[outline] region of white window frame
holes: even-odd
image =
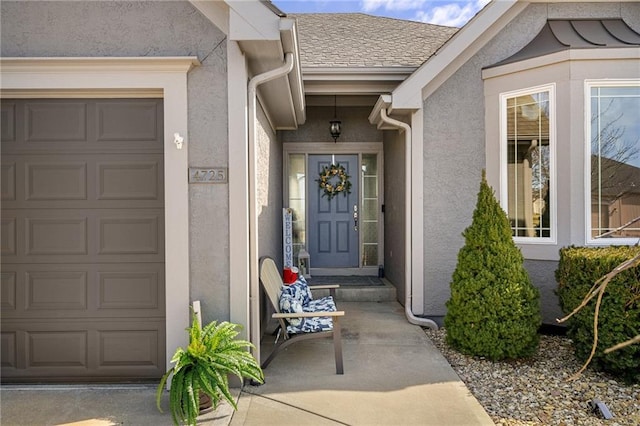
[[[514,236],[513,239],[515,243],[552,245],[557,243],[557,193],[556,170],[556,98],[555,100],[556,87],[555,83],[551,83],[542,85],[501,93],[499,110],[500,118],[500,204],[508,216],[508,166],[507,162],[508,158],[507,143],[507,100],[511,98],[543,92],[548,92],[549,96],[549,153],[550,157],[549,164],[550,172],[549,195],[550,205],[550,237],[524,237]]]
[[[597,239],[591,237],[591,219],[592,215],[591,208],[591,118],[591,89],[594,87],[640,87],[640,79],[588,79],[584,81],[584,132],[585,138],[583,142],[584,150],[584,191],[585,207],[584,211],[585,217],[585,244],[595,246],[626,245],[633,245],[638,243],[639,238],[605,238]]]

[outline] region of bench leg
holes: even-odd
[[[281,343],[276,345],[276,346],[266,360],[261,364],[261,368],[265,369],[278,354],[289,346],[294,343],[298,340],[304,340],[305,336],[301,336],[297,338],[289,338],[285,340]]]
[[[261,368],[265,369],[278,354],[289,346],[298,341],[319,338],[325,338],[329,337],[333,334],[335,344],[335,333],[332,331],[323,331],[325,332],[310,333],[296,334],[291,336],[276,346],[268,357],[261,364]],[[340,372],[342,369],[342,361],[341,348],[340,351]],[[340,338],[338,341],[338,347],[340,347]],[[338,358],[336,356],[336,363],[338,362]],[[336,326],[334,322],[334,331]],[[339,330],[337,335],[340,336]]]
[[[341,327],[339,322],[338,317],[333,317],[333,339],[335,356],[336,370],[336,374],[344,375],[343,362],[342,348],[341,337]]]

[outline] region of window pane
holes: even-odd
[[[362,237],[364,244],[377,244],[377,239],[378,227],[376,221],[361,221],[361,230],[363,235]]]
[[[640,216],[640,86],[624,87],[591,87],[591,238],[595,237],[616,229]],[[606,236],[608,238],[623,238],[640,237],[640,222],[630,227]]]
[[[507,197],[508,201],[507,210],[514,237],[551,237],[550,213],[551,209],[550,178],[550,151],[549,92],[545,91],[509,98],[506,103],[507,123]]]
[[[378,217],[378,203],[377,199],[366,199],[363,201],[363,205],[362,220],[370,220],[377,221]]]
[[[360,224],[361,240],[363,245],[362,250],[362,266],[376,266],[378,263],[378,207],[379,203],[378,196],[378,163],[376,154],[362,154],[362,177],[361,181],[363,185],[362,196],[362,209],[360,217]]]
[[[595,86],[597,87],[592,87],[591,92],[592,96],[599,97],[617,97],[640,96],[640,86],[634,87],[625,87],[621,86],[607,87],[599,87]]]
[[[305,154],[291,154],[289,157],[289,173],[288,177],[289,199],[289,206],[293,211],[292,218],[293,230],[294,258],[297,258],[298,251],[304,246],[306,238],[305,235],[305,181]]]
[[[377,199],[378,181],[376,174],[372,176],[370,175],[363,175],[363,182],[364,188],[363,193],[365,199]]]
[[[377,244],[368,245],[370,244],[365,244],[363,248],[363,266],[376,266],[378,263],[378,250]]]

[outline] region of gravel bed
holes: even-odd
[[[627,385],[605,374],[588,369],[577,380],[567,380],[583,365],[574,357],[570,339],[564,336],[542,335],[538,352],[533,358],[520,361],[492,362],[485,359],[464,355],[450,348],[445,341],[445,330],[425,330],[425,332],[494,421],[498,426],[575,425],[640,426],[640,384]],[[594,399],[604,402],[614,417],[606,421],[593,413],[587,404]]]

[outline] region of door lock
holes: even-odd
[[[354,230],[357,231],[358,231],[358,209],[357,205],[354,205],[353,210],[354,226]]]

